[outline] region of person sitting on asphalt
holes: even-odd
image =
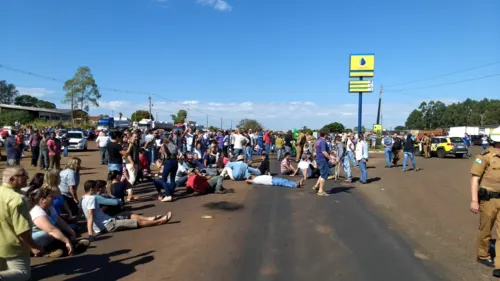
[[[125,189],[123,184],[124,183],[116,180],[119,179],[119,171],[113,171],[108,174],[108,178],[115,176],[111,179],[109,189],[111,190],[111,194],[108,194],[107,186],[107,182],[102,180],[97,180],[96,183],[97,194],[95,195],[98,203],[103,211],[107,214],[112,216],[117,214],[121,212],[124,201],[124,193]],[[114,193],[122,197],[117,197],[112,195]]]
[[[244,156],[240,154],[237,158],[235,162],[229,162],[221,173],[222,178],[229,176],[231,179],[236,181],[241,180],[247,179],[250,177],[250,173],[248,170],[248,166],[249,165],[244,162]]]
[[[59,188],[72,213],[75,217],[79,212],[79,202],[77,194],[77,188],[79,184],[80,177],[81,159],[74,156],[68,163],[65,169],[60,172],[60,181]]]
[[[252,175],[248,180],[247,178],[246,183],[249,184],[265,185],[270,186],[278,186],[288,188],[299,188],[303,186],[304,186],[305,179],[303,177],[301,180],[297,181],[293,181],[286,179],[275,177],[270,176],[272,175],[268,175],[254,176]]]
[[[30,215],[34,225],[32,231],[32,237],[34,241],[48,253],[48,257],[59,257],[63,255],[63,249],[65,249],[68,256],[72,255],[75,249],[79,251],[86,249],[90,243],[87,239],[76,240],[76,233],[57,213],[53,206],[53,198],[52,200],[53,189],[42,187],[32,191],[28,195],[33,206],[30,212]]]
[[[298,170],[294,168],[291,163],[291,156],[289,152],[286,152],[282,161],[280,167],[281,174],[286,175],[291,175],[296,173],[297,171]]]
[[[115,232],[124,230],[135,229],[142,227],[148,227],[166,224],[171,218],[172,215],[170,211],[165,215],[160,215],[153,217],[146,217],[134,214],[122,214],[112,217],[104,213],[100,208],[95,195],[97,194],[96,181],[92,180],[85,181],[84,188],[85,194],[82,198],[81,204],[83,212],[87,221],[87,232],[91,241],[95,239],[95,235],[105,232]]]
[[[210,193],[223,194],[229,193],[233,193],[235,191],[232,189],[227,189],[223,188],[223,176],[210,176],[202,173],[197,169],[189,168],[189,173],[186,185],[188,192],[193,192],[194,195],[201,195]]]
[[[264,151],[261,156],[261,159],[262,161],[257,169],[260,171],[260,175],[270,174],[270,166],[269,157]]]
[[[188,172],[187,170],[188,166],[184,161],[184,155],[183,157],[182,155],[178,157],[178,167],[175,178],[175,183],[176,187],[181,187],[186,185],[187,180],[188,176]]]
[[[312,173],[311,162],[309,159],[309,154],[304,153],[301,158],[300,162],[298,164],[297,168],[294,173],[293,173],[289,176],[294,176],[300,173],[303,177],[304,180],[312,177]]]

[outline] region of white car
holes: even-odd
[[[82,150],[86,151],[87,149],[87,140],[83,132],[81,131],[69,131],[66,135],[67,139],[68,137],[69,143],[68,150]]]

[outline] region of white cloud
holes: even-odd
[[[39,98],[50,95],[54,93],[54,91],[46,89],[47,88],[32,88],[20,87],[16,87],[16,88],[19,92],[20,95],[27,95]]]
[[[181,104],[188,105],[192,105],[197,104],[200,102],[196,100],[189,100],[181,102]]]
[[[119,109],[128,107],[130,104],[129,102],[125,101],[100,101],[99,103],[100,107],[99,107],[100,109],[117,110]]]
[[[210,6],[217,10],[222,11],[230,12],[232,10],[232,6],[227,2],[224,0],[197,0],[198,3],[205,6]]]
[[[352,128],[357,125],[358,104],[317,103],[293,101],[289,102],[254,102],[250,101],[238,102],[205,101],[189,100],[179,102],[153,101],[154,106],[151,111],[161,121],[171,121],[170,114],[175,114],[181,109],[188,110],[188,119],[205,125],[208,117],[208,125],[219,126],[223,117],[223,128],[229,128],[232,120],[233,129],[240,120],[245,118],[256,119],[267,128],[274,129],[290,129],[306,126],[310,128],[320,128],[328,123],[339,122],[348,128]],[[411,100],[406,103],[396,102],[382,102],[382,119],[384,128],[389,128],[404,124],[409,113],[419,105],[422,100]],[[127,117],[137,110],[149,110],[147,102],[138,103],[131,101],[116,100],[114,101],[100,101],[100,107],[91,109],[90,115],[109,114],[113,111],[116,118],[121,111]],[[363,103],[363,124],[370,129],[375,122],[378,108],[378,103]]]

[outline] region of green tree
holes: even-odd
[[[347,128],[347,130],[346,128],[344,132],[347,133],[351,133],[354,131],[351,129]]]
[[[208,129],[210,131],[216,131],[220,130],[220,128],[213,126],[209,126]]]
[[[15,98],[19,93],[14,84],[8,83],[4,80],[0,80],[0,103],[3,104],[10,104],[14,103]]]
[[[405,127],[409,129],[424,129],[423,115],[422,111],[416,109],[412,111],[408,117],[405,123]]]
[[[252,119],[243,119],[238,123],[237,128],[240,130],[247,131],[250,129],[255,132],[255,131],[259,131],[262,130],[263,126],[256,120]]]
[[[132,114],[131,118],[130,118],[132,122],[137,122],[142,120],[143,119],[151,119],[150,113],[148,111],[144,110],[137,110]]]
[[[400,126],[397,126],[393,129],[396,131],[402,131],[406,129],[405,126],[404,126],[398,125]]]
[[[172,114],[171,116],[174,123],[175,124],[181,123],[184,124],[187,118],[187,111],[183,109],[180,109],[176,115]]]
[[[22,124],[26,124],[34,120],[35,120],[34,116],[32,115],[28,112],[27,111],[11,110],[2,109],[2,114],[0,114],[0,126],[13,126],[15,122],[15,121],[19,121]]]
[[[63,103],[68,103],[72,105],[74,109],[80,109],[84,111],[89,111],[89,106],[94,106],[98,107],[99,105],[98,101],[101,97],[99,89],[90,70],[90,68],[85,66],[86,67],[79,67],[73,78],[66,81],[63,88],[66,93]]]
[[[308,126],[303,126],[303,127],[300,131],[300,132],[308,134],[306,133],[309,133],[311,135],[313,134],[313,130],[307,127]]]
[[[20,96],[16,96],[14,102],[15,105],[31,107],[37,107],[38,105],[38,99],[35,97],[27,95],[18,95]]]
[[[427,129],[446,128],[456,126],[476,126],[495,125],[500,124],[500,100],[494,100],[484,99],[479,101],[468,99],[464,101],[447,105],[440,101],[431,101],[428,103],[423,102],[418,108],[411,112],[406,121],[406,128],[417,129]]]
[[[37,107],[41,108],[52,109],[56,109],[56,105],[54,103],[42,100],[38,100],[37,103]]]
[[[358,133],[358,128],[356,125],[353,129],[353,132]],[[361,127],[361,131],[362,133],[366,132],[366,130],[364,126]]]
[[[322,130],[332,133],[341,133],[345,131],[345,128],[343,124],[336,122],[332,123],[331,123],[324,126],[323,127],[321,130],[324,131]]]

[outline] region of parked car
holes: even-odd
[[[65,136],[69,139],[69,143],[68,150],[82,150],[86,151],[87,149],[87,140],[83,132],[81,131],[69,131]]]
[[[482,144],[482,139],[483,135],[471,135],[471,144],[475,146],[481,146]],[[491,145],[493,145],[493,142],[489,136],[488,137],[488,143]]]

